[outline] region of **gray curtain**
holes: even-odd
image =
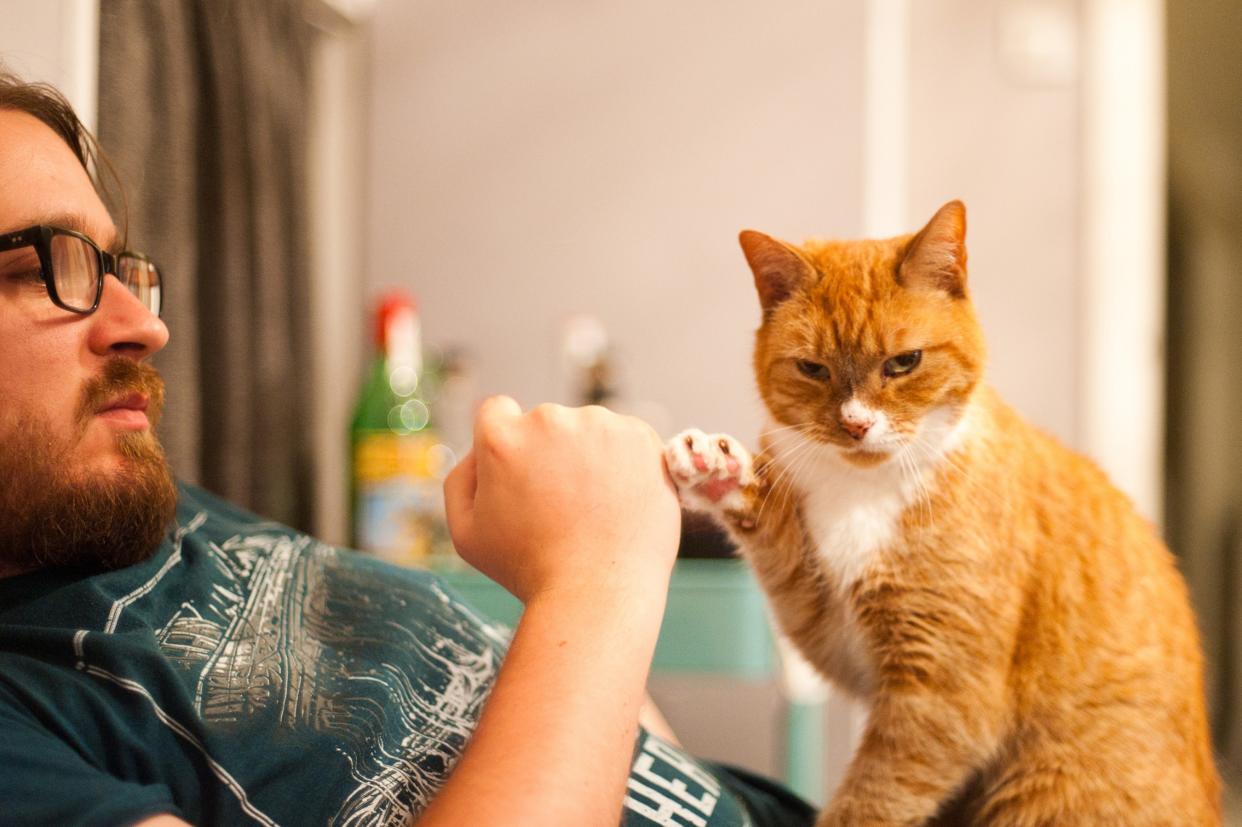
[[[1215,743],[1226,775],[1236,783],[1242,779],[1242,609],[1242,271],[1242,106],[1242,55],[1235,46],[1242,41],[1242,19],[1235,0],[1200,0],[1194,3],[1167,3],[1168,42],[1170,229],[1168,424],[1169,449],[1168,526],[1171,546],[1181,555],[1198,611],[1209,663],[1209,695],[1212,702]]]
[[[176,474],[262,514],[306,529],[313,506],[305,410],[310,397],[306,321],[307,293],[307,114],[312,36],[298,0],[107,0],[101,4],[99,138],[124,187],[128,203],[112,205],[119,221],[126,221],[130,247],[150,253],[166,274],[170,346],[156,358],[169,389],[162,435]]]

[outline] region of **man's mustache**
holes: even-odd
[[[143,394],[148,400],[146,414],[153,430],[161,417],[165,393],[163,381],[158,372],[148,364],[136,362],[124,357],[115,357],[106,363],[101,375],[87,381],[84,387],[77,414],[80,427],[85,428],[92,416],[119,398],[134,394]]]

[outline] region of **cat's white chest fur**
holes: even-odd
[[[849,589],[875,561],[878,555],[897,541],[902,515],[909,507],[919,507],[925,497],[931,468],[941,455],[959,444],[967,417],[958,420],[949,412],[933,411],[926,419],[923,432],[933,450],[923,453],[930,461],[892,459],[878,466],[862,468],[847,462],[835,447],[814,443],[798,434],[777,439],[773,454],[789,466],[794,485],[802,495],[805,526],[824,566],[835,575],[843,592]]]
[[[796,483],[803,495],[803,515],[807,528],[824,565],[835,574],[844,591],[860,578],[880,552],[891,546],[896,539],[901,514],[915,499],[917,487],[902,481],[900,467],[857,469],[823,451],[817,451],[823,455],[806,461],[805,467],[796,472]]]

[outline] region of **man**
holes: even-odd
[[[87,171],[94,145],[60,95],[0,73],[0,733],[0,824],[324,823],[454,825],[810,823],[810,808],[758,779],[696,761],[636,725],[677,543],[679,514],[656,436],[645,424],[601,410],[544,406],[525,414],[506,397],[485,402],[476,422],[475,447],[445,483],[451,534],[462,556],[524,600],[526,611],[510,641],[426,574],[396,569],[260,520],[191,487],[174,485],[153,430],[161,412],[163,384],[146,361],[169,340],[161,319],[162,275],[144,256],[126,251]]]

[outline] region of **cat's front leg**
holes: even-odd
[[[805,620],[818,614],[815,607],[825,605],[821,585],[824,575],[808,569],[810,557],[800,514],[799,500],[786,485],[777,496],[773,496],[772,478],[783,479],[783,473],[764,457],[755,458],[736,440],[724,434],[707,434],[698,430],[686,430],[669,441],[665,449],[666,464],[677,486],[681,502],[687,510],[708,513],[727,531],[745,558],[749,561],[765,591],[781,598],[773,602],[777,618],[786,634],[799,642]]]
[[[945,815],[946,821],[937,820],[937,814],[997,750],[1002,714],[996,700],[1004,689],[992,687],[986,692],[972,693],[970,702],[964,697],[950,699],[921,688],[896,691],[880,691],[871,709],[866,730],[842,783],[816,823],[817,827],[924,827],[929,824],[958,823],[957,816]]]
[[[754,530],[756,523],[756,508],[759,498],[759,483],[751,453],[736,440],[725,434],[707,434],[695,428],[682,432],[666,443],[665,460],[670,474],[677,485],[682,505],[688,510],[710,514],[728,530],[745,533]]]

